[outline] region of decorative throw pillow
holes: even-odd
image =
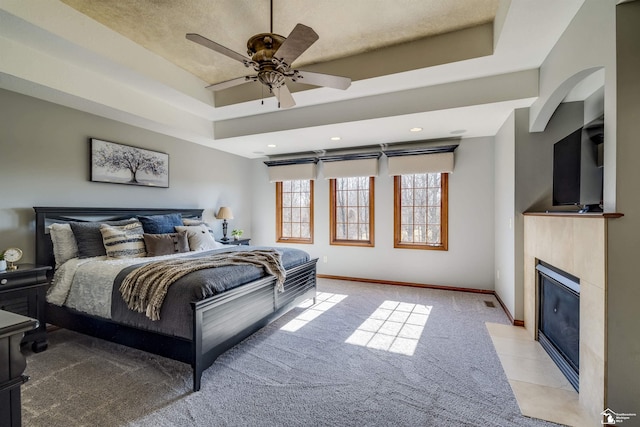
[[[129,224],[133,222],[139,222],[134,218],[115,221],[89,222],[71,222],[70,225],[76,240],[79,258],[86,258],[106,255],[106,251],[103,243],[103,239],[100,230],[100,226],[103,224],[119,226]]]
[[[183,225],[181,213],[174,213],[176,214],[153,215],[147,216],[141,215],[137,217],[142,224],[145,233],[152,234],[161,234],[172,233],[176,231],[174,227]]]
[[[205,223],[202,219],[192,218],[182,218],[183,225],[185,226],[189,226],[200,225],[205,224]]]
[[[116,226],[105,224],[101,225],[100,229],[103,239],[103,243],[108,257],[115,258],[121,258],[142,257],[146,256],[145,245],[143,235],[144,231],[141,223],[136,222],[126,225]]]
[[[167,255],[177,253],[189,252],[190,249],[186,231],[176,233],[158,234],[149,234],[147,233],[143,234],[144,241],[146,248],[147,256],[154,256]]]
[[[78,257],[78,247],[72,230],[70,224],[67,223],[63,224],[54,223],[49,227],[51,240],[53,245],[53,250],[56,268],[70,259]]]
[[[225,245],[216,242],[204,224],[194,226],[175,226],[176,231],[180,232],[182,231],[186,231],[188,236],[189,246],[192,251],[217,249]]]
[[[205,221],[201,219],[188,218],[184,218],[182,219],[184,227],[185,226],[191,226],[204,225],[208,230],[211,234],[213,234],[213,230],[210,225],[205,222]]]

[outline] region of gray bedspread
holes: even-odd
[[[152,321],[142,313],[138,313],[129,309],[119,290],[120,285],[125,276],[143,263],[124,268],[118,275],[115,280],[112,292],[112,308],[111,313],[113,321],[142,329],[149,330],[175,336],[191,339],[193,322],[191,302],[199,301],[261,278],[267,275],[263,269],[255,266],[245,265],[226,266],[195,271],[184,276],[172,284],[169,288],[160,313],[160,320]],[[304,263],[310,259],[309,254],[299,249],[283,247],[276,247],[278,251],[282,253],[282,262],[285,270]],[[233,246],[219,250],[194,254],[193,257],[198,257],[208,253],[215,253],[235,251],[245,251],[257,249],[267,249],[267,247],[247,246]]]

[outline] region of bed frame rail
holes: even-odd
[[[193,387],[195,392],[200,389],[202,372],[213,363],[218,356],[307,299],[315,299],[316,291],[315,280],[317,259],[312,259],[306,263],[288,270],[283,293],[276,291],[275,278],[271,277],[265,278],[221,294],[216,297],[193,304],[194,310],[194,331],[195,355],[201,355],[193,360]]]

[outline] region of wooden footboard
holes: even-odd
[[[194,312],[193,339],[195,347],[193,365],[193,391],[199,390],[202,373],[206,368],[212,365],[218,356],[306,299],[315,298],[316,288],[316,258],[306,263],[287,271],[287,276],[282,293],[275,291],[275,278],[270,277],[259,280],[200,302],[193,303]]]

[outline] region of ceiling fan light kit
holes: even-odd
[[[192,33],[185,34],[187,39],[242,63],[247,67],[252,67],[258,74],[240,77],[208,86],[210,90],[217,91],[236,86],[244,83],[258,81],[268,87],[269,91],[275,95],[281,108],[293,107],[295,102],[286,83],[287,78],[294,82],[298,82],[318,86],[329,87],[344,90],[350,86],[351,80],[345,77],[292,69],[291,64],[314,43],[320,38],[312,28],[298,23],[287,38],[272,32],[256,34],[247,41],[247,50],[248,58],[198,34]]]

